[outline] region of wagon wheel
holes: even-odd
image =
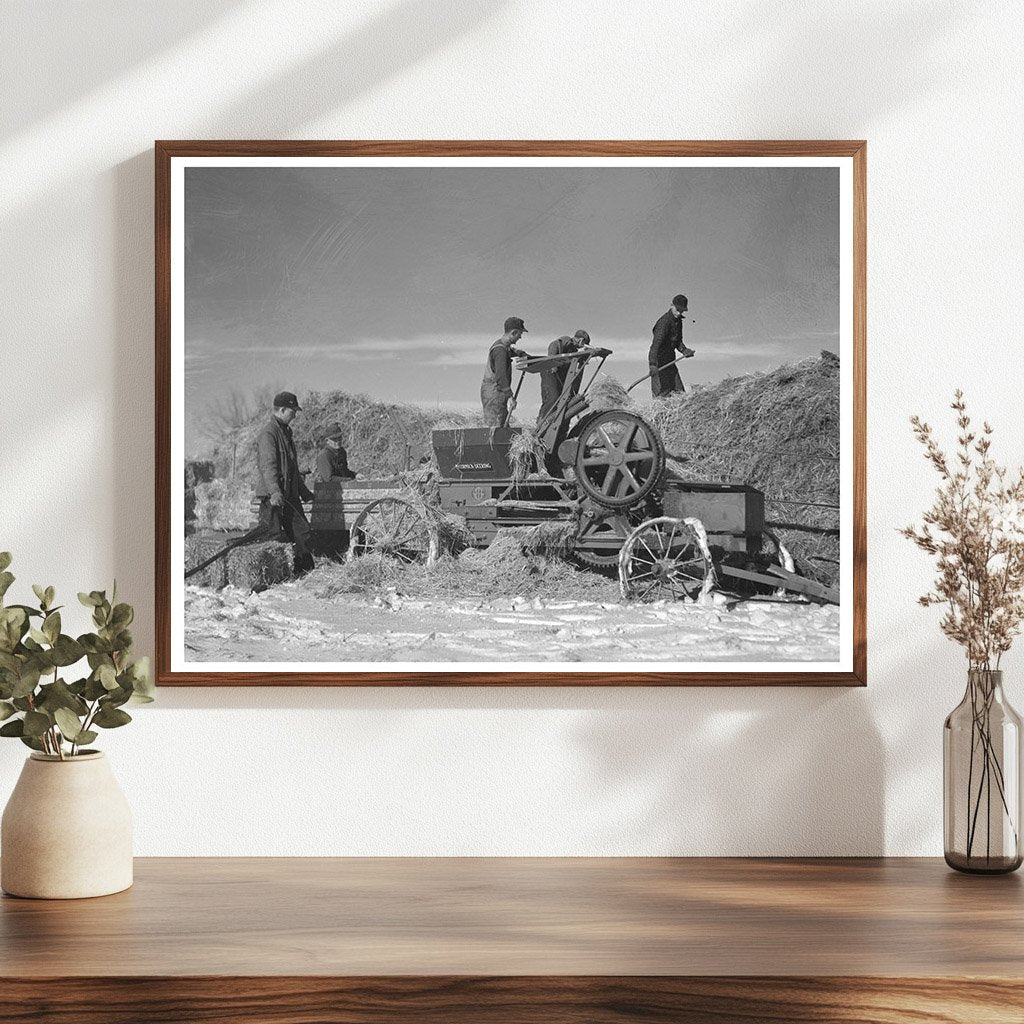
[[[349,558],[367,555],[386,555],[406,564],[417,563],[431,565],[436,560],[439,547],[438,530],[422,510],[407,500],[396,497],[385,497],[372,502],[363,509],[353,525]]]
[[[575,459],[575,474],[578,484],[594,501],[608,508],[624,509],[635,505],[648,495],[660,482],[665,468],[664,448],[655,429],[638,415],[620,410],[610,410],[594,415],[581,425],[578,448]]]
[[[701,593],[710,582],[709,575],[710,565],[696,531],[683,520],[671,517],[659,517],[644,522],[631,533],[623,546],[619,559],[620,588],[624,599],[640,601],[691,598]]]
[[[592,567],[604,569],[611,569],[617,566],[621,549],[631,530],[631,526],[625,515],[609,514],[590,520],[586,520],[581,524],[573,554],[579,562]],[[604,542],[603,547],[587,549],[580,545],[593,541]]]

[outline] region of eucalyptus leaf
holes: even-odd
[[[60,634],[55,641],[52,652],[52,661],[55,666],[64,667],[72,665],[79,661],[86,653],[83,647],[73,638],[65,634]]]
[[[112,665],[102,664],[96,671],[96,675],[106,690],[111,691],[117,689],[119,685],[117,679],[115,671]]]
[[[43,618],[45,617],[42,611],[32,606],[16,603],[8,605],[8,609],[19,609],[29,618],[34,617]]]
[[[110,654],[112,649],[109,640],[96,634],[89,633],[79,636],[77,640],[78,644],[86,651],[92,653],[97,653]]]
[[[134,613],[132,608],[129,604],[123,603],[116,604],[111,612],[110,625],[117,628],[122,628],[130,625],[134,617]]]
[[[134,693],[130,685],[125,686],[121,686],[111,691],[107,692],[100,702],[104,706],[119,707],[124,704],[128,703]]]
[[[79,742],[79,736],[82,731],[82,722],[76,714],[67,708],[61,707],[54,710],[54,716],[56,723],[64,737],[72,742]]]
[[[44,595],[47,608],[52,608],[55,597],[55,588],[52,586],[47,586]]]
[[[94,593],[87,594],[80,591],[77,596],[80,603],[87,607],[95,607],[98,601]]]
[[[7,701],[0,701],[0,721],[4,721],[18,712],[14,705]]]
[[[10,573],[3,570],[0,574],[0,600],[4,596],[11,585],[14,581],[15,577]]]
[[[12,697],[17,697],[22,698],[30,696],[35,690],[38,685],[40,677],[40,669],[36,666],[30,665],[26,665],[23,669],[18,681],[15,685],[12,692]]]
[[[96,731],[89,730],[81,731],[75,741],[79,746],[93,742],[97,738],[98,734]]]
[[[35,751],[44,752],[46,749],[42,743],[38,738],[23,736],[20,737],[21,742]],[[4,735],[1,727],[0,729],[0,735]]]
[[[11,553],[6,551],[0,551],[0,571],[7,569],[11,563],[12,559]]]
[[[86,701],[95,701],[105,696],[108,692],[98,678],[94,675],[90,675],[86,681],[82,695]]]
[[[36,702],[37,709],[55,712],[59,708],[64,708],[81,718],[88,713],[88,704],[72,691],[63,679],[58,679],[52,683],[40,686],[40,695]]]
[[[36,711],[30,711],[25,714],[23,734],[30,737],[40,737],[51,727],[52,723],[49,715]]]
[[[35,594],[41,605],[46,606],[45,593],[45,588],[34,583],[31,588]]]
[[[51,644],[55,643],[61,632],[61,618],[59,612],[53,611],[44,619],[41,629]]]
[[[49,637],[41,630],[35,627],[31,627],[29,631],[29,636],[37,645],[47,645],[51,642]]]
[[[137,696],[146,696],[151,698],[155,692],[155,686],[152,679],[150,657],[142,657],[133,663],[129,669],[133,682],[134,691]]]
[[[15,606],[0,610],[0,647],[7,652],[12,652],[19,642],[24,634],[28,617],[23,609]]]
[[[24,723],[23,719],[19,718],[7,722],[0,727],[0,737],[20,737],[24,735]]]
[[[117,707],[112,707],[108,705],[103,705],[95,716],[92,723],[103,729],[110,729],[119,727],[127,724],[133,720],[128,713]],[[1,732],[3,727],[0,727]]]

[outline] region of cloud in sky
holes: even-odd
[[[597,344],[615,350],[606,370],[627,383],[645,372],[652,325],[680,289],[688,295],[694,323],[686,326],[686,341],[699,355],[685,363],[684,380],[710,380],[777,365],[838,346],[838,175],[826,169],[533,168],[445,169],[191,167],[186,173],[185,356],[187,430],[224,391],[343,389],[395,401],[428,404],[475,403],[487,350],[508,315],[523,316],[529,330],[522,347],[542,354],[551,339],[584,326]]]

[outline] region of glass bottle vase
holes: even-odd
[[[964,698],[944,722],[944,850],[946,863],[956,870],[973,873],[1004,873],[1016,870],[1022,864],[1021,826],[1021,719],[1004,697],[1001,670],[971,669],[968,674],[968,683]]]

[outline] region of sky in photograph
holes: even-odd
[[[521,316],[529,329],[520,347],[541,354],[557,336],[586,328],[594,343],[614,350],[604,370],[627,386],[646,372],[652,325],[680,291],[690,299],[684,338],[697,356],[679,365],[685,383],[705,383],[839,349],[838,170],[797,168],[235,168],[185,169],[185,374],[186,450],[191,456],[204,450],[203,424],[211,409],[235,391],[246,397],[259,392],[344,390],[392,402],[476,409],[484,361],[507,316]],[[539,377],[530,374],[521,394],[519,418],[531,423],[539,403]],[[633,394],[650,395],[646,381]]]

